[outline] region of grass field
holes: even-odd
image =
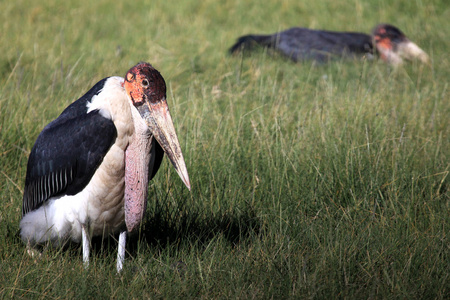
[[[448,299],[450,292],[450,199],[449,195],[450,119],[449,83],[450,75],[450,6],[445,0],[415,1],[296,1],[292,0],[259,2],[242,1],[64,1],[17,1],[0,2],[0,201],[0,298],[97,298],[138,299],[147,298],[262,299],[308,298],[382,299]],[[149,61],[161,72],[167,83],[169,104],[191,178],[192,192],[186,189],[166,160],[150,186],[148,212],[140,233],[130,240],[124,273],[120,276],[115,273],[116,237],[95,240],[90,269],[84,271],[80,246],[64,250],[48,249],[38,261],[29,257],[18,235],[23,187],[28,155],[39,132],[67,106],[103,77],[124,74],[139,61]],[[250,33],[270,33],[293,26],[369,32],[379,22],[393,23],[430,55],[432,63],[428,66],[413,62],[396,69],[376,61],[338,61],[319,66],[308,63],[295,64],[280,57],[260,51],[249,57],[229,56],[226,51],[239,35]]]

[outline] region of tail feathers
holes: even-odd
[[[229,49],[229,53],[232,54],[236,53],[243,50],[250,50],[256,45],[257,45],[265,47],[271,47],[275,46],[275,39],[270,35],[245,35],[247,36],[242,36],[238,38],[237,42]]]

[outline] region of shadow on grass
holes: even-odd
[[[182,212],[177,210],[174,214],[168,217],[165,210],[158,210],[145,222],[141,233],[147,242],[154,246],[158,245],[165,246],[185,240],[195,243],[195,242],[206,243],[219,234],[223,235],[231,244],[235,245],[248,238],[252,232],[259,232],[260,228],[259,222],[254,211],[250,210],[239,212],[220,212],[214,215],[209,215],[196,211],[190,211]]]
[[[137,252],[140,243],[144,243],[157,250],[162,250],[168,247],[179,247],[187,244],[194,245],[208,245],[211,240],[218,236],[223,236],[233,247],[259,233],[261,225],[256,213],[250,206],[244,210],[220,212],[209,215],[203,212],[185,206],[186,201],[180,200],[176,207],[172,207],[165,201],[158,201],[154,207],[147,210],[145,219],[141,226],[139,232],[129,235],[126,247],[129,254],[133,256]],[[117,251],[117,241],[118,235],[110,235],[106,237],[94,237],[92,241],[92,250],[94,254],[104,252],[115,255]]]

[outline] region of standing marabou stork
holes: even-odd
[[[20,224],[22,240],[31,247],[48,243],[55,246],[63,245],[66,241],[83,242],[83,260],[86,267],[89,263],[90,237],[119,232],[117,268],[118,272],[122,270],[125,253],[126,235],[139,227],[145,212],[149,182],[159,169],[164,153],[166,154],[186,186],[190,189],[190,181],[166,100],[166,84],[161,74],[148,63],[139,63],[127,72],[125,78],[115,76],[102,79],[82,97],[67,107],[58,118],[46,126],[38,137],[29,157],[24,191],[22,217]]]
[[[245,49],[251,49],[255,44],[265,47],[274,49],[295,62],[303,60],[312,60],[323,63],[337,57],[347,57],[352,58],[360,56],[372,57],[376,51],[383,60],[390,64],[397,65],[401,64],[404,59],[418,59],[425,63],[429,61],[428,55],[414,43],[407,38],[399,29],[392,25],[386,24],[380,24],[376,26],[371,35],[357,32],[341,32],[321,30],[316,30],[305,28],[296,27],[269,35],[247,35],[239,37],[237,41],[228,51],[233,54]]]

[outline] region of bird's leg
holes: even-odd
[[[38,250],[31,246],[30,242],[28,241],[26,246],[27,252],[27,254],[31,257],[35,259],[35,262],[40,259],[42,258],[42,253]]]
[[[83,262],[85,269],[87,269],[89,265],[90,245],[90,235],[89,235],[87,226],[84,224],[82,224],[82,236],[83,258]]]
[[[117,265],[117,272],[120,273],[123,267],[123,264],[125,256],[125,250],[127,231],[125,230],[121,232],[120,232],[118,244],[118,248]]]

